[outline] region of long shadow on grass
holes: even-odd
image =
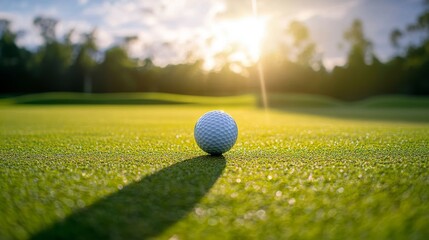
[[[226,165],[225,157],[201,156],[182,161],[159,171],[142,179],[141,181],[128,185],[121,190],[100,200],[94,204],[73,214],[62,221],[55,224],[51,227],[35,235],[32,239],[144,239],[158,235],[170,226],[186,216],[209,190],[220,176]]]

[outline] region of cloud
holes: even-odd
[[[98,5],[87,6],[83,11],[83,15],[88,18],[96,17],[100,20],[96,27],[100,30],[100,39],[105,47],[108,43],[112,44],[125,36],[136,35],[139,37],[139,41],[134,42],[130,48],[130,52],[137,57],[152,57],[154,62],[163,65],[169,62],[175,62],[186,60],[189,51],[200,52],[197,48],[203,47],[200,44],[207,35],[208,26],[213,20],[219,7],[218,0],[205,1],[193,0],[179,0],[175,1],[161,0],[147,0],[137,1],[123,0],[125,1],[108,2],[104,2]],[[107,38],[107,33],[113,36],[113,38]]]
[[[328,57],[323,59],[323,63],[326,68],[326,69],[330,70],[334,68],[336,66],[341,66],[345,64],[346,63],[346,59],[343,57]]]
[[[293,17],[297,19],[297,20],[304,21],[311,18],[316,17],[322,17],[332,19],[341,19],[345,17],[350,11],[359,4],[359,1],[354,0],[356,1],[345,1],[340,3],[318,7],[313,6],[311,7],[307,7],[302,9]]]
[[[156,63],[175,61],[180,58],[184,59],[189,51],[194,51],[196,55],[203,57],[207,55],[207,39],[211,39],[213,26],[222,21],[252,15],[252,9],[251,0],[178,0],[174,1],[164,0],[124,0],[120,1],[108,1],[87,6],[82,13],[86,17],[99,19],[98,28],[103,31],[103,46],[116,42],[114,37],[107,38],[108,34],[118,37],[135,34],[140,37],[132,49],[133,54],[137,56],[152,56]],[[374,39],[375,46],[379,49],[384,59],[392,51],[387,41],[388,34],[393,25],[415,14],[415,11],[407,11],[409,16],[398,19],[393,19],[397,16],[402,16],[407,13],[401,13],[401,8],[406,10],[406,4],[410,5],[414,0],[401,1],[397,0],[382,0],[378,1],[360,0],[311,0],[305,1],[283,0],[258,0],[259,14],[267,16],[271,19],[270,23],[277,26],[276,32],[281,33],[292,19],[303,21],[309,28],[312,37],[324,57],[331,60],[327,60],[327,64],[344,62],[347,49],[340,50],[338,46],[342,39],[343,31],[350,26],[353,19],[360,18],[364,20],[365,31],[370,39]],[[389,16],[380,17],[379,12],[387,12]],[[387,11],[386,8],[397,9]],[[165,43],[169,43],[169,47],[165,47]]]
[[[88,2],[88,0],[78,0],[79,5],[86,5]]]
[[[96,37],[101,49],[107,48],[118,42],[123,37],[136,34],[140,39],[134,43],[130,49],[133,55],[138,57],[153,56],[155,62],[164,63],[175,62],[186,59],[189,52],[202,57],[215,54],[208,51],[207,46],[209,41],[213,36],[213,28],[221,22],[227,21],[252,14],[252,0],[133,0],[99,1],[78,0],[74,1],[43,1],[31,3],[23,0],[17,0],[8,3],[0,1],[0,17],[5,17],[12,20],[12,29],[17,30],[25,30],[27,34],[18,40],[21,45],[35,46],[41,43],[39,35],[32,25],[33,18],[37,15],[51,16],[59,19],[58,32],[60,37],[71,28],[75,28],[77,34],[90,31],[95,27],[97,31]],[[302,21],[309,27],[311,35],[326,59],[337,59],[328,61],[340,63],[339,58],[344,58],[346,51],[338,49],[338,44],[342,39],[342,33],[351,23],[354,18],[361,18],[368,37],[374,42],[377,52],[385,58],[393,52],[388,42],[388,33],[395,27],[403,27],[408,23],[413,21],[417,13],[421,11],[420,0],[311,0],[302,1],[288,0],[258,0],[259,13],[269,20],[270,28],[277,28],[277,33],[282,34],[289,21],[293,19]]]
[[[61,37],[68,33],[68,32],[72,30],[75,32],[72,36],[72,42],[78,42],[82,40],[82,33],[87,33],[91,32],[94,28],[91,24],[85,21],[79,20],[70,20],[68,21],[59,21],[59,22],[56,29],[58,38],[59,37]]]
[[[30,48],[34,48],[42,43],[42,39],[38,33],[32,28],[33,17],[29,15],[25,15],[13,12],[0,12],[0,18],[2,18],[7,19],[11,21],[11,27],[12,31],[17,32],[19,31],[24,33],[23,35],[19,37],[17,41],[18,45],[23,46],[29,46]]]
[[[97,42],[97,44],[101,49],[105,49],[109,47],[114,43],[114,39],[112,35],[108,32],[102,29],[98,28],[95,33],[95,38]]]
[[[111,27],[115,27],[123,25],[137,21],[140,21],[140,15],[138,12],[138,8],[136,7],[136,3],[130,2],[125,3],[121,2],[109,2],[105,1],[100,5],[94,5],[84,10],[83,14],[88,16],[92,16],[101,17],[105,24]]]
[[[290,18],[296,18],[300,15],[300,18],[306,18],[318,15],[323,15],[331,17],[341,17],[351,7],[361,0],[326,0],[322,1],[318,0],[306,1],[284,0],[257,0],[258,11],[261,15],[280,16]],[[224,11],[219,14],[220,17],[235,18],[252,15],[252,4],[251,0],[223,0],[224,7]]]

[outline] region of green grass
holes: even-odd
[[[142,239],[146,238],[167,239],[426,239],[429,234],[429,116],[427,108],[398,108],[334,106],[322,108],[278,108],[265,114],[263,110],[241,103],[221,99],[216,103],[200,98],[212,104],[138,105],[11,105],[4,103],[0,109],[0,239]],[[236,120],[239,128],[239,139],[233,149],[222,157],[207,157],[194,143],[192,130],[197,118],[205,112],[215,108],[227,110]]]
[[[335,107],[343,107],[366,108],[429,108],[429,97],[423,97],[399,95],[386,95],[373,97],[359,101],[347,102],[324,96],[303,94],[271,94],[268,98],[271,106],[283,108],[285,107],[290,108],[312,108]],[[258,104],[262,105],[260,99]]]
[[[0,99],[0,103],[7,104],[44,105],[71,105],[82,104],[105,105],[139,105],[144,104],[161,105],[165,104],[180,105],[184,104],[213,105],[250,105],[256,103],[256,98],[251,95],[247,95],[224,97],[208,97],[160,93],[120,93],[98,94],[72,93],[55,92],[53,93],[43,93],[19,96]]]

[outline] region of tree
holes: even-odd
[[[344,39],[350,46],[350,50],[348,56],[348,65],[363,65],[373,57],[373,45],[371,41],[367,39],[364,33],[363,29],[363,25],[360,19],[355,19],[352,24],[350,28],[345,31],[343,35]]]
[[[129,57],[126,51],[123,47],[112,47],[106,51],[104,59],[101,63],[95,70],[94,83],[94,91],[99,92],[124,92],[135,91],[136,85],[137,74],[134,74],[136,68],[135,64]]]
[[[131,35],[123,37],[122,47],[126,50],[129,51],[132,44],[138,41],[138,36],[134,35]]]
[[[423,3],[424,9],[422,13],[417,17],[415,22],[410,24],[404,29],[401,30],[397,29],[391,33],[391,37],[394,37],[397,43],[402,38],[416,34],[416,35],[420,36],[421,41],[417,43],[406,46],[404,57],[403,59],[397,57],[395,61],[396,65],[402,69],[401,76],[403,84],[402,91],[403,93],[423,95],[424,94],[429,94],[429,0],[425,0]],[[398,63],[402,63],[399,66]]]
[[[77,45],[77,55],[72,64],[70,72],[71,78],[71,91],[88,92],[92,92],[92,78],[93,70],[96,65],[96,61],[94,60],[94,56],[97,51],[97,46],[95,41],[95,37],[96,29],[90,32],[83,35],[84,41]]]
[[[40,28],[40,33],[44,40],[44,44],[37,52],[33,63],[37,66],[34,73],[38,81],[38,89],[41,91],[64,91],[70,89],[68,76],[73,54],[73,47],[70,41],[70,37],[73,31],[66,34],[65,40],[62,44],[56,37],[56,27],[58,20],[52,18],[39,16],[34,19],[34,25],[38,28]]]
[[[350,28],[346,29],[343,35],[344,39],[349,46],[349,50],[345,67],[336,67],[332,72],[330,83],[331,94],[329,95],[346,100],[356,100],[372,96],[384,91],[385,87],[384,86],[391,84],[389,79],[384,78],[384,65],[377,58],[373,51],[372,42],[365,36],[362,22],[358,18],[351,23]]]
[[[14,32],[10,29],[10,21],[6,19],[0,19],[0,70],[1,88],[1,92],[22,92],[27,90],[31,88],[30,84],[30,79],[28,67],[31,56],[30,52],[24,49],[19,47],[16,42],[19,34]]]
[[[321,64],[320,60],[316,54],[316,47],[315,43],[311,40],[309,31],[307,27],[303,23],[296,21],[292,21],[289,25],[288,29],[285,31],[292,36],[293,46],[295,50],[292,54],[298,64],[305,65],[312,67],[316,64]]]
[[[400,39],[403,35],[402,31],[398,29],[396,29],[392,31],[390,35],[390,39],[391,45],[395,48],[399,48],[400,46],[399,39],[400,41]]]
[[[51,42],[56,41],[56,28],[58,21],[58,20],[53,18],[42,16],[38,16],[33,20],[33,24],[38,28],[41,33],[41,35],[46,43],[50,43]]]

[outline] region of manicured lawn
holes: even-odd
[[[427,239],[429,232],[429,108],[336,107],[279,109],[265,112],[248,104],[231,105],[221,102],[213,105],[25,105],[3,104],[0,108],[0,239],[141,239],[153,237],[164,239]],[[239,138],[234,148],[222,157],[208,157],[194,144],[193,127],[197,118],[208,110],[223,108],[235,118],[239,128]]]

